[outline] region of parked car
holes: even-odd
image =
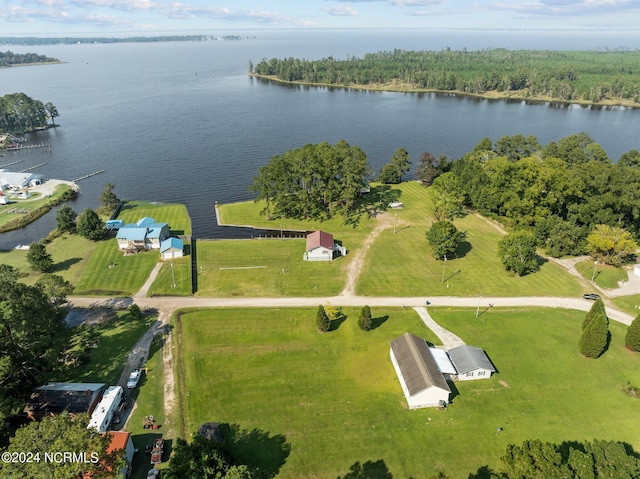
[[[587,293],[583,295],[583,297],[584,299],[597,301],[601,297],[597,294],[593,293]]]
[[[127,383],[127,388],[130,389],[137,387],[141,377],[141,371],[137,369],[130,373]]]
[[[160,470],[153,468],[155,469],[150,469],[147,474],[147,479],[153,478],[152,479],[158,478],[160,474]]]

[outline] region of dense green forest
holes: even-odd
[[[475,51],[460,50],[426,51],[397,50],[367,54],[360,58],[354,57],[344,60],[329,57],[315,61],[293,58],[262,60],[255,66],[250,62],[249,69],[252,74],[279,79],[283,81],[389,90],[440,91],[489,96],[513,96],[518,98],[590,103],[619,104],[640,106],[640,50],[626,51],[546,51],[494,49]]]
[[[459,197],[466,207],[499,220],[514,230],[525,229],[535,233],[539,246],[545,248],[548,254],[555,256],[584,254],[587,248],[587,236],[599,225],[624,228],[636,238],[640,237],[640,152],[633,150],[624,154],[614,165],[600,145],[584,132],[541,146],[535,136],[526,137],[519,135],[502,137],[493,144],[487,137],[462,158],[454,160],[438,159],[427,153],[422,155],[418,173],[426,184],[432,183],[442,191],[440,177],[446,178],[446,193],[451,197]]]
[[[59,60],[42,55],[34,53],[17,54],[10,51],[0,52],[0,67],[4,67],[14,65],[28,64],[52,62],[59,62]]]
[[[43,128],[48,126],[48,120],[51,119],[53,127],[55,125],[55,117],[59,116],[58,112],[55,106],[49,102],[45,104],[42,101],[33,99],[23,93],[14,93],[5,95],[0,97],[0,135],[5,134],[20,134],[38,129]]]

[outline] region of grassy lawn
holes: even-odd
[[[148,291],[148,296],[163,296],[167,295],[174,296],[189,296],[192,294],[191,255],[184,257],[165,261],[158,275]],[[173,287],[173,280],[175,276],[175,287]],[[172,263],[173,265],[173,275],[172,272]]]
[[[497,243],[503,236],[495,227],[477,215],[471,214],[455,221],[456,227],[467,232],[467,241],[461,245],[455,258],[449,258],[445,266],[443,283],[443,262],[432,258],[425,234],[432,223],[430,213],[431,195],[429,189],[416,182],[406,182],[399,185],[388,186],[376,185],[367,199],[369,209],[395,201],[403,202],[403,208],[386,210],[384,220],[387,226],[374,242],[367,254],[364,267],[356,288],[357,294],[375,296],[495,295],[500,296],[538,295],[559,296],[579,296],[583,291],[582,286],[559,266],[551,262],[543,262],[540,271],[521,278],[507,274],[497,255]],[[225,295],[231,293],[242,295],[313,295],[315,291],[315,278],[295,281],[297,292],[290,289],[293,282],[272,274],[286,267],[285,251],[281,249],[272,256],[270,247],[260,243],[260,249],[252,242],[246,245],[226,246],[215,245],[211,248],[220,248],[218,257],[230,262],[229,266],[250,266],[244,258],[253,261],[252,265],[265,265],[269,267],[262,275],[255,270],[238,270],[221,274],[206,271],[199,277],[199,290],[201,295]],[[220,206],[220,219],[224,223],[251,225],[278,230],[281,226],[285,229],[313,229],[317,227],[332,233],[346,245],[351,254],[344,258],[348,263],[375,225],[376,219],[363,219],[356,229],[335,219],[324,223],[304,222],[288,219],[267,220],[259,211],[264,207],[261,203],[246,202]],[[198,250],[198,265],[206,267],[206,262],[213,262],[213,268],[220,267],[216,262],[216,254]],[[303,242],[299,250],[288,253],[291,272],[298,271],[301,266],[297,264],[304,250]],[[264,284],[269,293],[261,293]],[[317,294],[333,294],[331,290]]]
[[[456,257],[448,258],[443,270],[443,261],[434,259],[424,234],[432,224],[428,212],[429,190],[414,182],[396,186],[402,191],[401,199],[404,203],[404,208],[393,212],[398,213],[396,235],[391,227],[382,232],[369,251],[363,272],[356,288],[358,294],[374,296],[384,295],[407,296],[473,295],[518,296],[542,295],[555,296],[579,296],[583,291],[582,286],[559,266],[551,262],[544,262],[539,271],[524,277],[511,276],[506,272],[497,255],[497,243],[503,236],[494,226],[477,215],[470,214],[453,222],[457,228],[467,232],[467,240],[460,245]]]
[[[159,259],[159,254],[157,250],[147,251],[134,255],[124,256],[118,249],[115,238],[111,237],[97,242],[95,250],[91,255],[76,285],[74,295],[131,295],[138,291]],[[116,267],[109,267],[112,262]]]
[[[168,223],[171,231],[171,235],[191,235],[191,222],[185,205],[179,204],[167,204],[155,202],[151,203],[142,201],[127,201],[118,215],[118,219],[122,219],[126,223],[135,223],[140,219],[147,216],[154,218],[156,221]]]
[[[593,277],[596,284],[602,288],[613,289],[617,288],[619,282],[628,280],[627,272],[625,269],[604,264],[598,264],[595,270],[595,277],[594,274],[594,267],[595,265],[593,260],[586,260],[580,262],[575,265],[577,271],[586,279],[590,281]]]
[[[344,270],[349,257],[339,258],[330,263],[302,261],[306,243],[304,239],[266,239],[258,240],[197,241],[198,287],[197,296],[272,296],[320,296],[337,294],[343,289],[346,279]]]
[[[583,313],[551,309],[495,309],[475,320],[475,310],[431,309],[434,318],[470,343],[484,348],[500,373],[487,380],[455,384],[456,395],[447,411],[427,410],[409,411],[389,358],[389,341],[407,330],[431,341],[433,336],[412,310],[389,309],[372,311],[378,327],[367,334],[357,329],[358,309],[344,308],[347,319],[327,334],[317,334],[313,321],[316,310],[292,309],[202,310],[184,313],[174,336],[180,341],[177,377],[183,394],[180,401],[187,435],[206,421],[219,421],[227,433],[234,432],[232,450],[246,463],[260,466],[282,478],[333,478],[347,473],[351,464],[380,461],[394,477],[423,477],[441,470],[454,477],[466,477],[484,465],[496,471],[507,444],[533,437],[551,441],[606,439],[626,441],[640,449],[636,425],[640,419],[639,402],[620,391],[627,381],[640,386],[640,357],[623,348],[624,326],[611,324],[612,342],[606,354],[596,361],[580,357],[577,344]],[[504,429],[498,437],[495,433],[497,426]]]
[[[612,298],[612,302],[622,310],[634,316],[640,315],[640,294],[635,295],[623,296],[620,297]]]
[[[71,347],[71,352],[81,353],[83,351],[87,352],[88,361],[74,367],[63,380],[71,382],[103,382],[109,385],[116,384],[122,373],[131,349],[147,330],[156,318],[151,316],[139,321],[132,321],[128,313],[120,312],[110,321],[89,327],[81,326],[75,327],[72,332]],[[95,348],[87,347],[87,344],[96,344]]]
[[[56,238],[51,242],[46,245],[46,249],[52,256],[54,262],[50,272],[61,276],[75,285],[88,261],[91,254],[96,247],[96,243],[76,235],[65,235]],[[4,264],[8,264],[14,267],[24,275],[22,281],[28,284],[33,284],[41,275],[41,273],[32,271],[26,259],[27,250],[12,250],[0,252],[0,262]]]

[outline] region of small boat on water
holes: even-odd
[[[19,244],[13,248],[16,250],[29,250],[30,246],[28,245]]]

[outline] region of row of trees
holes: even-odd
[[[59,60],[45,56],[46,55],[39,55],[35,53],[25,53],[21,54],[10,51],[0,52],[0,67],[4,67],[14,65],[27,64],[51,62],[58,62]]]
[[[329,305],[325,306],[319,305],[317,310],[315,322],[317,330],[321,333],[328,332],[331,328],[332,321],[346,319],[340,308],[333,307]],[[358,325],[361,330],[368,331],[373,328],[373,321],[370,308],[367,304],[362,309],[358,319]]]
[[[250,72],[263,76],[273,76],[285,81],[347,86],[351,85],[378,86],[387,84],[391,87],[403,85],[417,89],[460,92],[477,95],[491,91],[506,92],[518,92],[521,96],[569,101],[579,100],[597,103],[605,99],[617,101],[630,100],[636,103],[640,102],[640,81],[635,74],[640,70],[640,51],[612,52],[511,51],[504,49],[495,49],[475,51],[445,49],[441,51],[409,51],[397,50],[373,53],[341,60],[329,57],[313,61],[289,57],[281,59],[263,59],[254,67],[250,62]]]
[[[367,156],[359,147],[349,145],[344,139],[332,146],[328,143],[308,144],[301,148],[288,151],[271,159],[268,164],[261,168],[249,189],[257,194],[256,201],[264,200],[266,204],[264,212],[269,219],[273,215],[305,219],[323,219],[330,218],[337,214],[341,214],[347,217],[355,211],[355,203],[361,189],[366,183],[366,178],[370,173]]]
[[[14,93],[0,96],[0,133],[20,134],[48,126],[48,120],[51,119],[53,127],[55,125],[55,119],[59,114],[55,106],[50,102],[44,104],[42,101],[33,99],[23,93]]]

